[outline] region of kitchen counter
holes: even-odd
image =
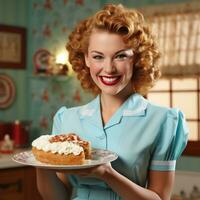
[[[18,200],[42,200],[41,196],[37,190],[36,177],[36,171],[35,167],[27,166],[12,161],[12,158],[14,154],[29,150],[31,149],[16,149],[13,154],[0,154],[0,199],[3,200],[9,200],[13,199]]]
[[[11,154],[4,154],[0,153],[0,169],[12,168],[17,167],[23,167],[26,166],[19,163],[13,161],[12,158],[14,154],[19,153],[21,152],[30,150],[30,148],[25,148],[21,149],[15,149],[13,153]]]

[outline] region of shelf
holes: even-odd
[[[72,76],[62,75],[50,75],[42,74],[39,74],[35,75],[31,75],[28,77],[35,79],[48,79],[58,81],[66,81],[72,78]]]

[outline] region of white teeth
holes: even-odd
[[[118,77],[113,77],[115,78],[111,77],[102,77],[102,79],[106,82],[112,82],[118,79]]]

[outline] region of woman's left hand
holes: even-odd
[[[73,175],[86,176],[94,177],[102,179],[104,174],[108,171],[112,170],[112,167],[110,163],[106,163],[106,164],[99,165],[94,167],[81,169],[77,169],[61,170],[58,171],[58,169],[56,172],[69,174]]]

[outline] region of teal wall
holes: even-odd
[[[16,88],[16,99],[12,105],[8,108],[3,110],[0,109],[0,120],[10,121],[13,120],[17,119],[24,120],[28,118],[28,112],[27,114],[28,104],[28,100],[27,96],[28,90],[28,83],[29,83],[27,74],[28,70],[28,65],[26,65],[26,69],[24,70],[2,69],[0,69],[0,73],[4,73],[10,76],[13,80],[15,84]],[[28,2],[30,1],[24,0],[0,0],[0,24],[19,26],[27,28],[28,26],[28,12],[29,14],[28,7]]]
[[[50,78],[33,76],[34,67],[32,61],[32,57],[35,51],[39,48],[45,48],[55,53],[59,48],[63,48],[67,40],[67,35],[76,23],[76,22],[92,14],[106,3],[110,2],[117,3],[121,3],[129,7],[138,7],[161,3],[188,2],[185,0],[172,0],[168,1],[162,0],[118,0],[113,1],[103,0],[98,1],[92,0],[85,0],[81,1],[70,0],[66,1],[62,0],[52,0],[52,9],[48,9],[44,7],[45,0],[0,0],[0,23],[3,24],[13,25],[26,27],[28,31],[28,42],[27,47],[28,56],[26,68],[25,70],[0,69],[0,73],[5,73],[11,76],[14,80],[17,90],[17,94],[16,101],[7,110],[0,110],[0,120],[28,119],[32,120],[32,139],[43,133],[47,133],[51,130],[52,118],[53,115],[60,106],[64,105],[68,107],[79,105],[84,103],[91,99],[91,95],[85,93],[81,88],[78,81],[73,77],[65,78]],[[181,157],[177,164],[177,169],[181,170],[200,171],[200,158],[188,157]],[[43,31],[46,25],[50,28],[51,32],[50,36],[44,35]],[[80,4],[75,3],[80,2]]]
[[[200,172],[200,157],[193,157],[185,156],[181,156],[178,161],[177,163],[177,167],[176,165],[177,170],[195,171]]]

